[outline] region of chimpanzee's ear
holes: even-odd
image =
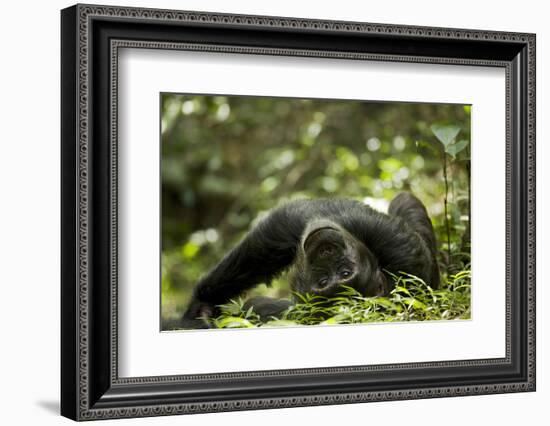
[[[375,281],[376,285],[375,290],[375,296],[379,297],[388,295],[389,293],[389,289],[388,280],[386,276],[381,270],[377,270],[375,277]]]

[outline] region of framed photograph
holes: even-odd
[[[86,5],[76,5],[61,11],[62,87],[62,341],[61,414],[75,420],[133,417],[529,391],[535,391],[535,34],[531,34]]]

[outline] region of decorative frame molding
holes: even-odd
[[[315,20],[83,5],[62,10],[62,414],[76,420],[129,417],[299,406],[527,391],[535,390],[535,38],[533,34]],[[174,376],[119,378],[117,364],[118,329],[117,324],[117,127],[118,49],[124,47],[207,51],[247,54],[302,56],[344,59],[489,66],[506,68],[506,234],[506,358],[403,364]],[[427,385],[412,388],[404,384],[411,373],[425,372]],[[236,392],[224,391],[224,383],[235,379],[242,381],[242,389]],[[329,44],[316,44],[300,36],[313,32]],[[348,380],[335,392],[326,390],[334,378]],[[212,27],[232,37],[226,40],[207,33]],[[291,382],[298,377],[310,387],[299,391]],[[264,36],[255,46],[249,35]],[[415,54],[404,54],[412,47]],[[457,385],[458,379],[469,384]]]

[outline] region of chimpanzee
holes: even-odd
[[[294,292],[330,297],[342,290],[341,285],[352,287],[365,296],[387,296],[395,284],[388,274],[406,273],[414,275],[422,279],[433,288],[438,288],[440,281],[439,267],[436,257],[436,240],[432,225],[424,205],[412,194],[404,192],[396,196],[389,205],[388,214],[381,213],[358,201],[346,199],[320,199],[291,201],[274,209],[247,234],[244,239],[225,256],[195,287],[192,298],[180,324],[184,328],[208,328],[206,318],[217,314],[217,306],[260,283],[268,283],[284,270],[289,270],[289,280],[291,288]],[[249,305],[263,317],[274,315],[288,307],[291,302],[260,297],[250,301]]]

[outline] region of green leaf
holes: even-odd
[[[376,297],[371,300],[376,304],[381,305],[385,307],[390,308],[394,305],[392,301],[385,297]]]
[[[433,124],[430,128],[438,140],[446,147],[447,147],[455,141],[456,137],[460,131],[459,127],[454,125],[446,126],[439,125]]]
[[[450,145],[446,147],[445,152],[452,156],[454,160],[455,159],[457,154],[465,149],[468,145],[468,141],[464,140],[462,140],[458,142]]]
[[[345,315],[338,314],[320,323],[320,325],[331,325],[340,324],[345,320],[347,316]]]
[[[294,321],[288,320],[273,320],[265,323],[263,326],[270,327],[292,326],[296,326],[300,325],[300,324]]]
[[[396,293],[399,292],[404,293],[410,296],[411,294],[408,289],[402,286],[396,286],[394,290]]]
[[[403,298],[403,302],[410,306],[411,306],[415,309],[421,310],[425,310],[426,309],[426,305],[418,300],[413,298]]]
[[[239,298],[238,302],[232,299],[228,302],[230,303],[219,305],[219,306],[224,314],[224,315],[235,316],[240,315],[242,312],[242,302]]]
[[[216,325],[220,328],[251,328],[255,326],[252,323],[246,319],[238,317],[229,316],[217,321]]]

